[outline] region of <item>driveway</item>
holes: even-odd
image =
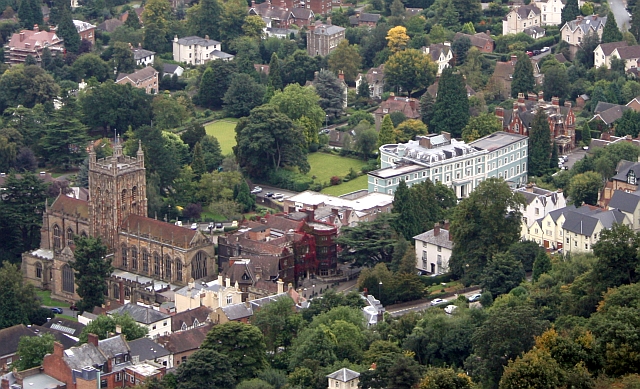
[[[386,312],[395,317],[399,317],[404,315],[410,312],[419,312],[431,308],[431,299],[427,300],[429,301],[420,300],[414,303],[409,302],[390,306],[386,307]],[[468,298],[472,295],[481,292],[481,289],[477,289],[466,292],[463,295]],[[457,297],[455,296],[443,298],[449,302],[454,301]]]
[[[630,26],[630,18],[627,10],[626,9],[626,0],[609,0],[609,5],[612,12],[614,13],[617,24],[620,30],[623,31],[627,30]]]
[[[568,158],[568,161],[563,164],[563,165],[567,167],[567,169],[571,169],[576,162],[582,159],[586,156],[587,153],[588,152],[580,148],[576,148],[573,152],[567,154]]]

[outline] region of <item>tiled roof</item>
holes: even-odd
[[[620,190],[616,190],[613,195],[608,205],[611,208],[620,210],[629,213],[634,213],[637,208],[640,201],[640,193],[634,192],[635,193],[630,193]]]
[[[454,41],[455,41],[463,37],[468,37],[473,47],[474,46],[480,48],[484,48],[487,42],[493,42],[493,39],[488,35],[482,32],[474,35],[465,34],[461,32],[457,32],[454,37]]]
[[[390,96],[386,101],[382,102],[381,106],[374,112],[377,114],[390,114],[394,112],[403,112],[408,119],[415,119],[420,118],[419,109],[418,111],[419,103],[414,98],[413,101],[410,98],[395,96]],[[385,110],[389,110],[386,113]]]
[[[134,60],[138,60],[149,57],[156,54],[155,52],[140,48],[134,48],[132,49],[134,56]]]
[[[609,125],[622,117],[625,111],[632,109],[632,108],[620,105],[616,105],[600,113],[596,114],[596,117],[599,117],[605,124]]]
[[[163,64],[163,71],[165,74],[170,73],[170,74],[174,74],[177,69],[181,67],[180,66],[175,64]]]
[[[640,58],[640,45],[636,45],[632,46],[620,47],[616,49],[619,58],[624,60],[631,59],[635,59]]]
[[[2,346],[0,353],[0,356],[7,355],[15,354],[17,352],[18,346],[19,341],[22,336],[36,336],[36,334],[28,328],[22,324],[17,325],[0,330],[0,343]]]
[[[239,303],[237,304],[232,304],[221,308],[221,309],[229,321],[239,320],[253,315],[253,309],[249,308],[243,303]]]
[[[269,75],[269,65],[261,64],[254,64],[254,66],[255,70],[259,73],[263,73],[267,75]]]
[[[148,66],[144,68],[136,71],[130,74],[126,74],[122,73],[117,76],[116,83],[126,78],[130,80],[135,83],[143,81],[153,77],[158,73],[152,66]]]
[[[88,208],[88,202],[69,197],[65,195],[61,194],[56,199],[50,207],[51,211],[68,215],[78,216],[84,219],[88,219],[89,215]]]
[[[73,347],[64,351],[63,359],[71,369],[80,371],[84,368],[91,366],[102,366],[107,362],[107,358],[105,356],[97,347],[90,343],[85,343],[78,347]]]
[[[44,47],[61,42],[63,41],[53,32],[42,31],[22,30],[21,32],[13,34],[8,45],[10,48],[14,48],[31,50],[37,47]],[[21,41],[21,34],[25,35]]]
[[[495,68],[493,75],[508,81],[512,81],[512,76],[514,72],[515,66],[511,61],[506,62],[497,62]]]
[[[313,11],[309,9],[298,7],[296,7],[291,10],[292,15],[297,19],[302,19],[307,20],[313,17]]]
[[[155,310],[151,308],[129,303],[119,308],[112,310],[107,313],[112,314],[129,314],[136,322],[144,324],[149,324],[154,323],[160,321],[164,319],[170,318],[170,315]]]
[[[172,331],[174,332],[181,331],[183,323],[188,327],[193,327],[195,322],[197,319],[197,325],[201,325],[207,322],[212,311],[209,307],[201,306],[200,307],[181,312],[176,314],[172,316]]]
[[[610,103],[602,101],[599,101],[594,110],[594,113],[600,113],[605,111],[613,107],[617,106],[617,104]]]
[[[73,20],[74,26],[75,26],[78,33],[80,33],[91,29],[97,27],[94,25],[90,24],[90,23],[79,20]]]
[[[530,13],[532,12],[536,15],[540,15],[541,13],[540,9],[535,5],[524,5],[526,6],[521,6],[515,9],[516,13],[523,19],[527,19],[528,18]]]
[[[129,347],[124,337],[121,333],[120,335],[110,337],[110,338],[99,340],[98,345],[99,348],[107,358],[111,359],[118,355],[127,354],[129,351]]]
[[[633,171],[636,177],[640,177],[640,162],[632,162],[623,160],[619,162],[617,169],[617,174],[611,178],[612,180],[621,181],[627,181],[627,176],[629,173],[629,171]]]
[[[583,32],[586,33],[591,30],[592,31],[596,31],[602,26],[606,25],[607,16],[601,17],[597,15],[590,15],[571,21],[567,22],[561,29],[568,28],[572,31],[574,31],[578,28],[582,29]]]
[[[621,41],[619,42],[615,42],[603,43],[599,44],[599,46],[603,52],[604,56],[609,56],[616,48],[628,46],[628,43],[625,41]]]
[[[124,23],[118,19],[115,18],[106,20],[102,23],[97,26],[97,29],[102,31],[111,32],[115,31],[118,27],[122,26]]]
[[[176,246],[188,248],[190,244],[199,233],[198,231],[157,220],[142,216],[130,214],[122,223],[121,230],[136,234],[138,233],[166,241],[173,241]]]
[[[175,354],[181,353],[186,351],[195,350],[199,348],[206,338],[206,335],[212,327],[212,323],[204,326],[185,331],[178,332],[159,337],[157,342],[172,353]]]

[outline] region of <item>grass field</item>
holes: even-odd
[[[335,186],[331,186],[323,189],[322,192],[323,193],[331,195],[338,196],[353,192],[359,190],[363,189],[367,189],[367,177],[368,176],[364,175],[345,183]]]
[[[70,304],[65,302],[51,299],[51,295],[50,297],[51,292],[47,291],[37,290],[36,293],[40,298],[43,306],[54,307],[64,307],[69,308]]]
[[[315,176],[315,182],[320,183],[329,182],[332,176],[336,176],[343,177],[347,175],[352,167],[357,172],[361,169],[365,162],[361,160],[351,158],[343,157],[336,155],[317,152],[308,155],[308,159],[311,169],[307,175],[311,177]]]
[[[235,127],[238,119],[230,118],[226,118],[221,120],[210,123],[205,127],[207,134],[215,136],[220,143],[222,154],[225,155],[232,153],[232,147],[236,145],[235,134]]]

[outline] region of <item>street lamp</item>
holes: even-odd
[[[304,294],[303,295],[305,299],[307,296],[306,292],[307,294],[307,288],[304,288]]]
[[[313,284],[312,287],[312,295],[310,296],[314,296],[315,292],[315,284]]]
[[[329,115],[327,113],[325,116],[325,129],[327,129],[328,125],[328,119]]]
[[[381,295],[381,288],[383,284],[382,281],[380,281],[378,287],[379,285],[379,294],[378,298],[380,301]]]

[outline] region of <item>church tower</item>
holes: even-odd
[[[140,142],[136,157],[129,157],[124,155],[122,146],[117,140],[112,156],[97,160],[93,149],[89,154],[89,206],[90,236],[101,237],[111,252],[116,249],[118,230],[124,220],[131,214],[147,217],[146,180],[144,162],[144,155]]]

